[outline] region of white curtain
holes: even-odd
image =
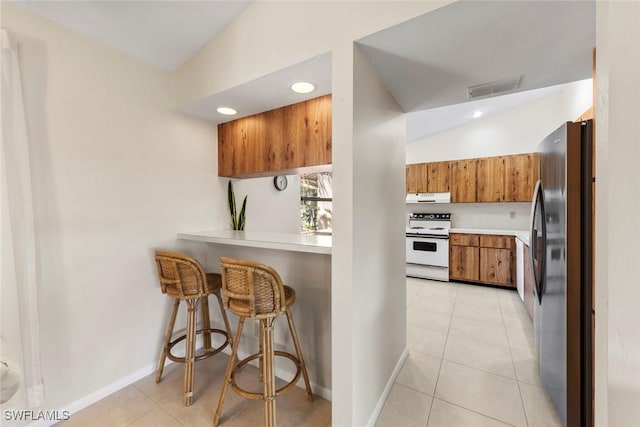
[[[17,42],[7,30],[2,29],[2,136],[0,154],[0,172],[2,194],[0,199],[2,220],[0,255],[2,263],[0,294],[2,299],[2,322],[0,329],[3,345],[0,351],[6,358],[16,360],[19,365],[17,371],[22,373],[22,386],[13,401],[26,399],[26,405],[33,407],[41,405],[44,399],[44,389],[41,372],[39,322],[37,293],[38,287],[38,263],[32,191],[31,164],[29,148],[29,137],[26,122]]]

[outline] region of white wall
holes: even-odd
[[[180,230],[223,228],[227,224],[225,206],[226,181],[216,177],[215,129],[209,124],[174,113],[169,93],[170,81],[167,74],[2,1],[2,26],[20,34],[21,54],[26,72],[23,82],[32,141],[33,180],[41,275],[40,292],[42,363],[47,410],[73,406],[73,402],[100,391],[114,383],[122,385],[153,368],[158,356],[169,308],[169,299],[160,293],[152,252],[153,248],[174,248],[179,245],[174,236]]]
[[[504,230],[512,230],[527,231],[529,227],[531,204],[527,202],[512,202],[510,203],[462,203],[440,204],[410,204],[406,205],[407,222],[408,225],[408,214],[413,212],[426,213],[451,213],[451,228],[470,228]]]
[[[362,298],[357,294],[352,294],[358,272],[353,265],[356,242],[364,237],[354,231],[355,214],[353,201],[356,189],[355,179],[378,181],[388,170],[373,171],[369,166],[360,171],[356,165],[356,156],[364,154],[354,147],[353,110],[353,41],[359,38],[439,7],[450,2],[254,2],[242,14],[177,72],[173,81],[175,98],[178,104],[185,104],[238,85],[326,52],[332,52],[332,129],[334,201],[333,205],[332,304],[332,346],[333,350],[332,377],[333,394],[332,421],[335,425],[358,425],[369,413],[372,409],[370,395],[360,396],[354,394],[353,378],[355,365],[362,361],[353,359],[359,348],[354,346],[353,337],[360,331],[355,329],[352,304],[354,298]],[[397,207],[385,207],[380,213],[383,217],[399,209],[404,212],[404,204]],[[404,168],[400,167],[395,173],[404,174]]]
[[[300,232],[300,177],[296,175],[289,175],[287,188],[280,192],[273,186],[273,177],[244,179],[233,179],[234,190],[236,197],[237,209],[240,210],[244,196],[247,195],[246,222],[246,230],[253,231],[289,232],[296,233]],[[226,183],[229,179],[223,179]],[[227,226],[221,228],[231,228]]]
[[[640,223],[637,216],[640,211],[640,118],[640,92],[637,81],[640,71],[640,2],[597,2],[596,115],[597,119],[596,136],[596,281],[596,359],[596,426],[623,427],[640,424],[640,323]]]
[[[356,46],[354,50],[353,97],[353,191],[351,199],[353,214],[352,292],[353,300],[353,375],[354,408],[352,425],[373,425],[388,393],[392,372],[400,368],[406,347],[405,243],[404,198],[405,177],[404,168],[406,132],[406,115],[385,87],[362,52]]]
[[[591,79],[570,83],[560,92],[494,116],[478,119],[466,125],[420,140],[407,144],[406,160],[408,164],[425,162],[505,155],[533,152],[540,141],[566,121],[573,121],[588,109],[592,103],[592,84]]]

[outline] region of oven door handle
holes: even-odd
[[[417,238],[431,239],[444,240],[449,240],[449,236],[434,235],[416,234],[410,233],[406,233],[406,237]]]

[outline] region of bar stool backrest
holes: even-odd
[[[164,251],[155,251],[155,258],[162,292],[176,298],[184,299],[197,298],[207,294],[206,277],[205,273],[200,263],[196,260],[190,257],[180,253]]]
[[[282,281],[278,273],[271,267],[251,261],[222,257],[221,261],[222,293],[224,307],[234,312],[234,307],[242,306],[247,308],[251,317],[257,319],[269,318],[280,315],[285,309],[285,293]]]

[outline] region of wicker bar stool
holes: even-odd
[[[265,426],[272,427],[276,426],[276,413],[275,398],[285,390],[296,384],[302,373],[304,379],[308,401],[314,401],[308,376],[290,309],[295,301],[295,290],[284,285],[279,275],[273,268],[250,261],[227,258],[221,258],[222,294],[224,306],[239,317],[236,339],[233,343],[231,354],[213,423],[214,427],[218,425],[228,385],[243,397],[256,400],[261,399],[265,401]],[[238,346],[244,323],[248,317],[260,321],[260,351],[236,363]],[[233,376],[248,363],[259,358],[260,374],[260,381],[264,383],[263,393],[253,393],[240,388]],[[288,324],[296,351],[296,355],[274,349],[273,337],[275,320],[283,313],[287,316]],[[296,366],[296,376],[289,382],[277,390],[275,386],[275,356],[288,357]]]
[[[188,406],[192,404],[195,362],[212,356],[223,350],[227,345],[232,344],[232,336],[226,312],[223,307],[220,291],[221,287],[221,276],[216,273],[205,273],[201,265],[197,260],[180,253],[161,251],[155,251],[155,258],[162,292],[175,299],[169,323],[167,328],[162,351],[156,373],[156,384],[160,381],[166,359],[185,364],[183,405]],[[226,330],[213,329],[210,322],[208,298],[212,293],[217,297]],[[178,338],[171,340],[180,301],[186,301],[188,314],[186,333]],[[185,357],[177,357],[171,353],[172,348],[185,339]],[[211,347],[211,333],[215,333],[225,337],[225,342],[215,349]],[[196,334],[202,334],[204,348],[202,353],[195,354]],[[202,328],[197,330],[196,314],[199,306],[200,305]]]

